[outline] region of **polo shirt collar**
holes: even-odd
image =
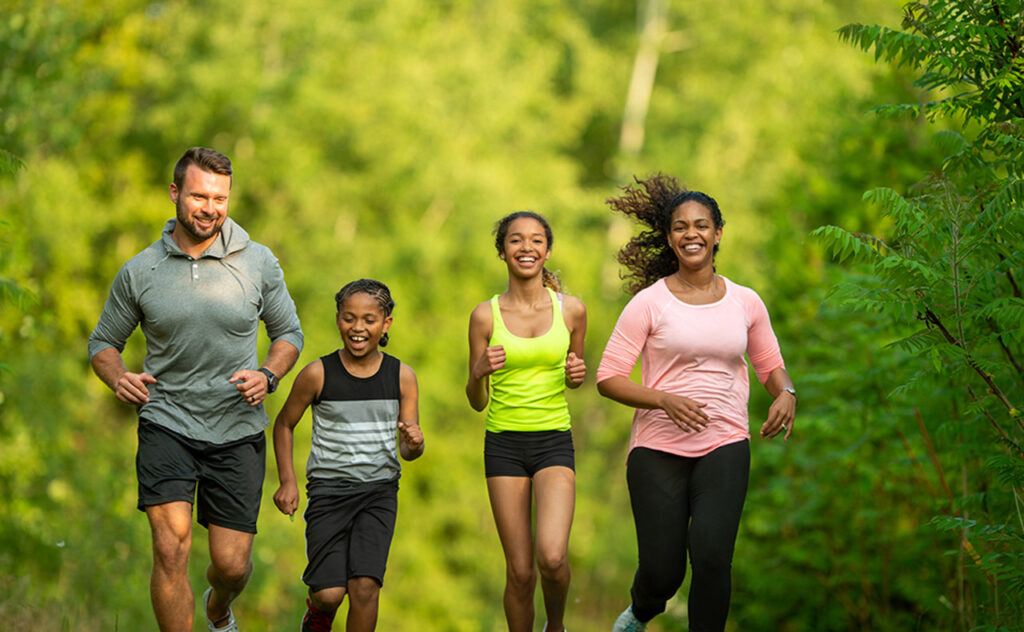
[[[199,258],[208,257],[219,259],[245,248],[249,241],[249,234],[240,226],[229,217],[224,221],[217,239],[201,254]],[[186,256],[173,239],[172,233],[176,225],[176,218],[172,218],[167,221],[163,230],[161,240],[170,255]]]

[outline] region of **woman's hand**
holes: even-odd
[[[772,439],[781,432],[785,432],[784,440],[788,440],[792,432],[795,418],[796,396],[789,391],[783,390],[775,399],[770,407],[767,419],[761,429],[760,434],[763,438]]]
[[[698,402],[689,398],[668,393],[662,393],[660,399],[659,406],[683,432],[699,432],[705,428],[710,420],[706,413],[702,409],[707,403]]]

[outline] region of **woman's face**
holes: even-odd
[[[550,250],[543,225],[538,220],[528,217],[514,219],[509,226],[504,241],[504,247],[500,257],[505,260],[510,272],[525,277],[533,276],[541,272],[544,264],[550,256]]]
[[[722,230],[715,226],[710,209],[696,201],[691,200],[683,203],[674,210],[670,222],[667,235],[668,244],[675,254],[681,266],[694,270],[713,265],[714,246],[721,240]]]

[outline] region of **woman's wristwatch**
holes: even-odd
[[[784,387],[780,390],[791,393],[794,397],[794,399],[798,399],[797,394],[795,388],[791,387]]]

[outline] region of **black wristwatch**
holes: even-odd
[[[275,374],[269,370],[263,367],[258,370],[266,375],[268,380],[268,385],[267,389],[268,393],[272,393],[276,391],[279,382],[279,378]]]

